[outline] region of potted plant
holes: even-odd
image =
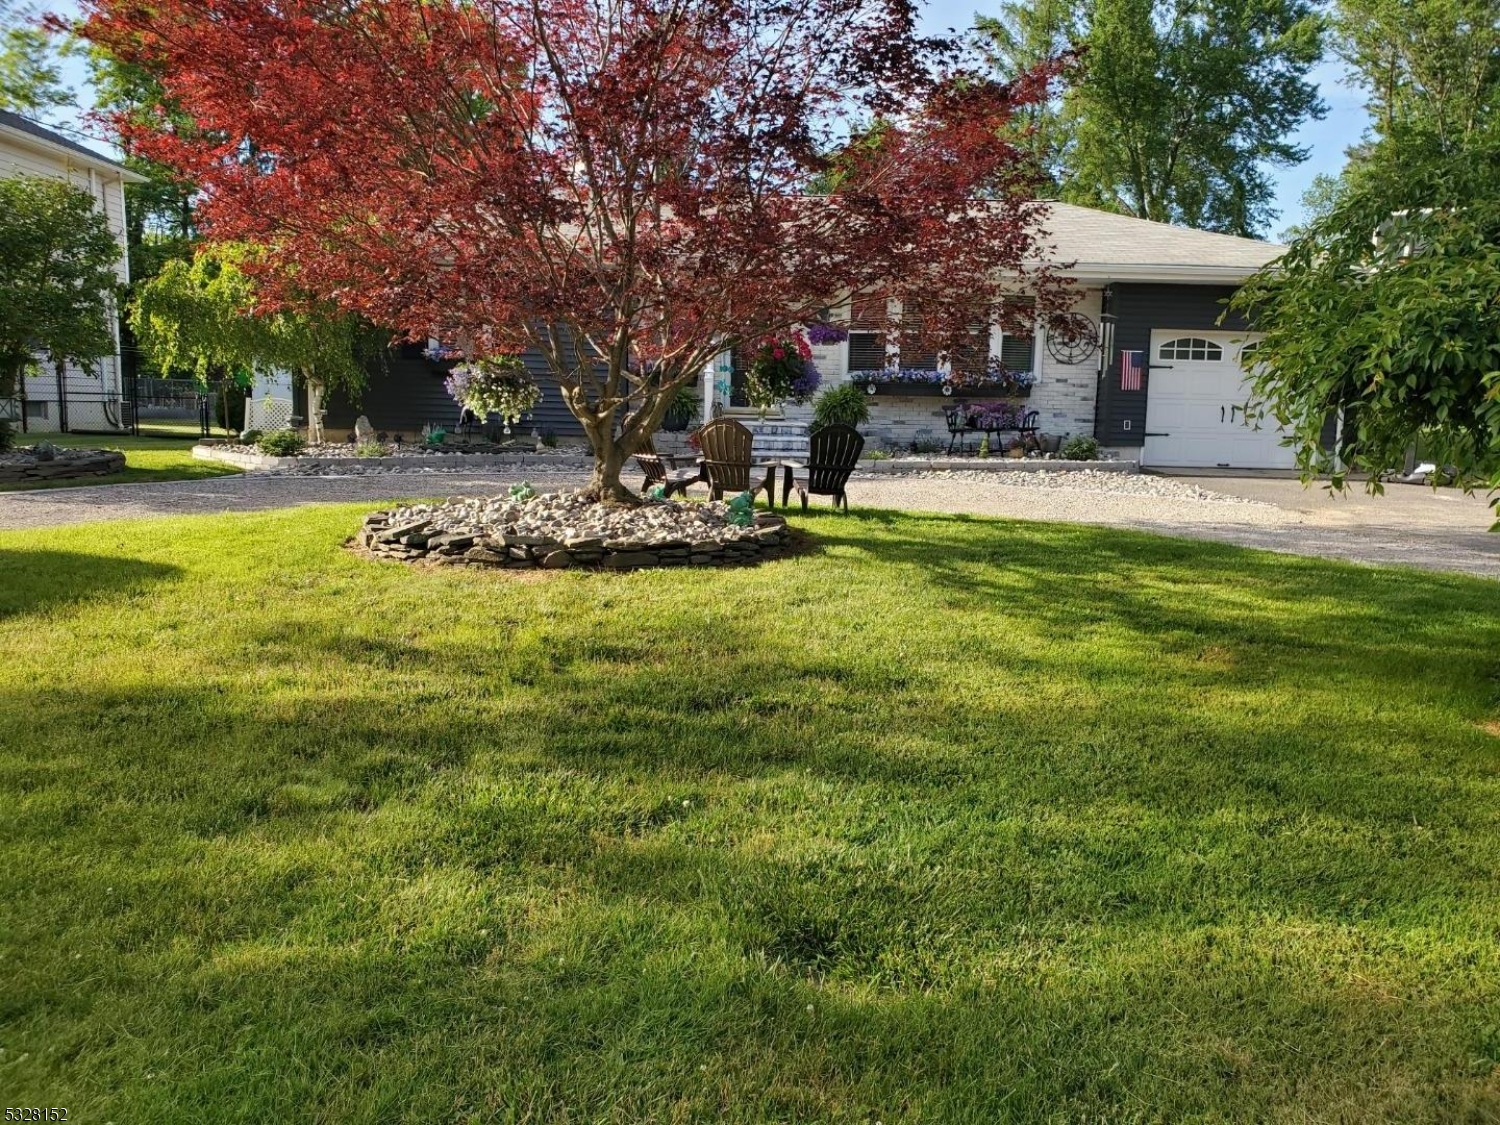
[[[681,432],[686,430],[699,409],[699,399],[684,386],[675,392],[663,416],[662,429],[671,432]]]
[[[837,423],[857,428],[869,420],[869,407],[866,394],[851,382],[823,391],[814,402],[814,417],[811,428],[815,431]]]

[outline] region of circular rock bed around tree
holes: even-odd
[[[784,554],[790,545],[785,520],[769,513],[755,513],[749,527],[734,523],[731,505],[717,502],[699,504],[649,500],[634,508],[596,504],[579,492],[566,491],[529,497],[452,498],[441,503],[408,505],[370,515],[350,544],[379,558],[447,565],[473,565],[515,569],[580,567],[618,569],[647,567],[741,565]]]
[[[119,451],[57,448],[43,442],[34,447],[22,448],[0,455],[0,486],[113,475],[125,471],[125,455]]]

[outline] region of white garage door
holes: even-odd
[[[1246,418],[1245,405],[1250,393],[1245,368],[1252,361],[1255,336],[1218,332],[1157,330],[1152,333],[1143,465],[1159,467],[1295,468],[1295,452],[1280,444],[1283,433],[1270,418]]]

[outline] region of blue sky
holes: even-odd
[[[1270,170],[1277,187],[1276,207],[1281,216],[1271,224],[1271,237],[1302,218],[1301,196],[1318,173],[1336,175],[1343,167],[1345,149],[1360,137],[1369,122],[1361,93],[1345,81],[1343,63],[1327,60],[1316,69],[1313,76],[1328,107],[1324,120],[1306,123],[1294,136],[1296,143],[1310,150],[1308,159],[1294,168]],[[926,28],[931,33],[939,33],[949,28],[971,27],[976,11],[985,14],[984,6],[972,0],[929,0],[926,11]]]
[[[1306,123],[1295,135],[1296,142],[1310,149],[1309,159],[1292,169],[1272,169],[1272,177],[1277,186],[1276,206],[1281,216],[1271,226],[1271,237],[1302,218],[1301,196],[1318,173],[1337,174],[1344,164],[1344,150],[1361,136],[1368,121],[1361,94],[1344,80],[1344,68],[1340,63],[1329,60],[1316,69],[1314,77],[1329,108],[1324,120]],[[926,10],[925,25],[930,32],[937,33],[951,27],[971,27],[976,8],[984,10],[972,0],[930,0]],[[67,68],[69,80],[75,87],[85,84],[86,76],[82,62],[70,59]],[[70,0],[54,0],[44,7],[62,14],[72,15],[76,10]],[[109,145],[93,143],[101,151],[109,151]]]

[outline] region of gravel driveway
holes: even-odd
[[[1295,554],[1459,572],[1500,579],[1500,536],[1486,533],[1492,518],[1483,498],[1394,484],[1382,498],[1356,493],[1331,498],[1322,488],[1305,489],[1298,481],[1260,477],[1170,477],[1103,474],[991,474],[954,472],[916,476],[872,475],[856,477],[849,490],[855,506],[950,512],[1125,527],[1165,534],[1215,540]],[[585,474],[558,466],[528,466],[523,470],[466,473],[412,472],[333,476],[254,474],[197,481],[105,486],[0,494],[0,529],[31,528],[106,520],[186,514],[236,512],[328,502],[379,502],[443,495],[499,492],[522,476],[540,489],[580,485]]]

